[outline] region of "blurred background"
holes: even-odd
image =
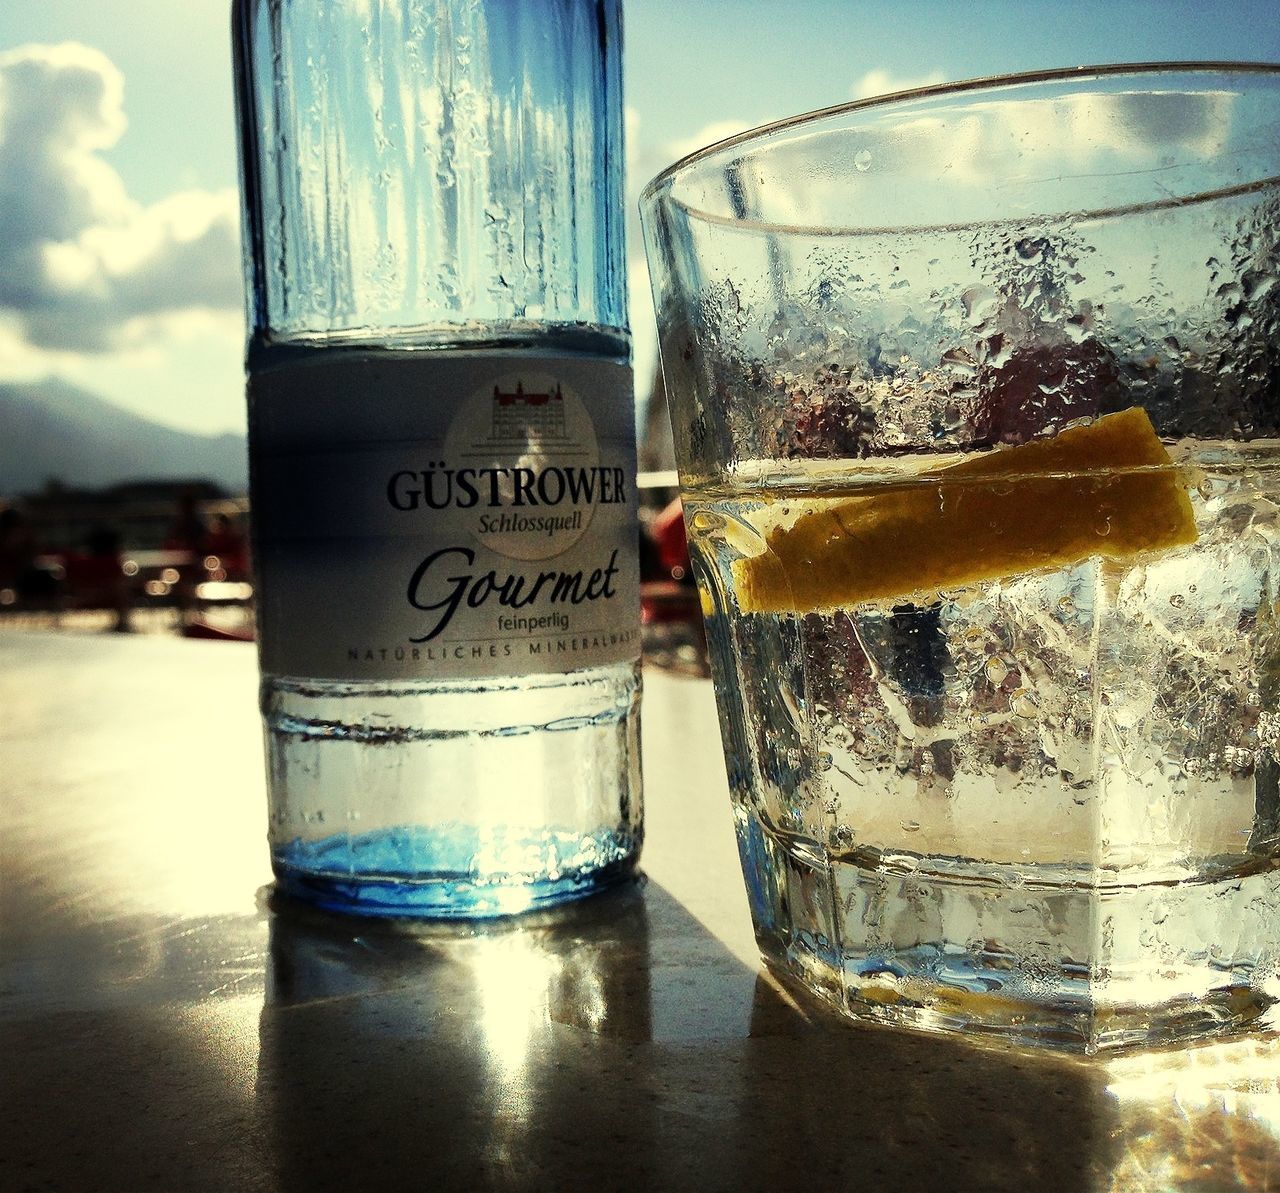
[[[50,0],[0,6],[0,627],[50,618],[65,628],[155,630],[238,637],[251,635],[242,364],[243,316],[227,0]],[[646,476],[646,571],[652,582],[688,587],[679,521],[662,512],[673,493],[669,436],[657,370],[655,335],[635,202],[643,184],[668,163],[707,143],[776,118],[907,87],[1006,72],[1105,62],[1175,60],[1280,60],[1280,7],[1275,0],[973,0],[962,5],[948,0],[624,0],[630,281],[641,470]],[[684,621],[690,607],[671,590],[651,589],[645,617]]]

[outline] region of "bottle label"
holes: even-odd
[[[632,381],[630,365],[605,357],[434,350],[364,354],[330,352],[254,374],[249,381],[251,475],[261,664],[265,673],[315,679],[468,679],[561,672],[629,660],[639,655],[638,538]]]

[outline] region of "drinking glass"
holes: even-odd
[[[1090,1051],[1280,1023],[1280,266],[1280,67],[1239,63],[1084,68],[928,88],[790,119],[709,147],[669,168],[645,189],[642,211],[689,540],[703,602],[736,828],[757,937],[769,962],[855,1018]]]

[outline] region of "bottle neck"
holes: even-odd
[[[626,336],[620,26],[618,0],[548,0],[515,4],[505,0],[428,7],[415,0],[369,6],[346,0],[320,5],[238,0],[236,49],[251,336],[259,340],[462,339],[586,326]]]

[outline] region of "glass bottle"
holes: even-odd
[[[474,916],[512,913],[589,893],[632,871],[642,836],[638,717],[640,691],[634,413],[623,247],[620,13],[615,0],[235,0],[233,11],[249,328],[247,369],[262,709],[266,732],[272,862],[283,890],[332,908],[379,915]]]

